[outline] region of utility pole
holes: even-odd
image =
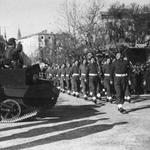
[[[18,28],[17,40],[18,39],[20,39],[22,37],[21,34],[20,28]]]
[[[6,28],[4,26],[4,38],[6,42],[7,40]]]

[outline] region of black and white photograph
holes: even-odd
[[[150,0],[47,0],[0,0],[0,150],[150,150]]]

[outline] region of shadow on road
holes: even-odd
[[[66,121],[77,119],[83,119],[87,117],[96,116],[94,115],[106,114],[101,112],[100,112],[95,109],[96,107],[95,105],[75,106],[68,105],[64,105],[62,106],[57,106],[50,111],[44,114],[42,114],[41,118],[37,120],[33,120],[37,122],[38,123],[28,122],[28,124],[24,125],[20,125],[12,127],[13,126],[1,129],[0,130],[1,131],[6,131],[15,129],[24,128],[32,126],[42,125],[45,124],[61,122]]]
[[[146,109],[150,108],[150,105],[143,105],[145,106],[140,106],[136,108],[131,109],[127,111],[128,113],[140,110],[145,109]]]
[[[145,96],[139,95],[137,95],[132,98],[132,103],[136,103],[148,100],[150,99],[150,95]]]
[[[43,114],[42,117],[55,117],[53,118],[55,119],[51,119],[51,122],[70,121],[68,120],[79,119],[88,117],[102,114],[107,114],[104,112],[100,112],[96,110],[97,106],[95,105],[85,105],[77,106],[65,105],[61,105],[63,106],[58,106],[52,110],[47,113],[48,114]],[[59,118],[57,119],[54,118]]]
[[[107,120],[110,118],[100,118],[102,119],[90,120],[84,120],[71,122],[58,125],[45,127],[40,127],[33,129],[20,133],[14,134],[10,136],[7,136],[0,138],[0,141],[4,141],[9,140],[20,138],[28,138],[41,135],[54,132],[67,130],[69,129],[73,129],[79,127],[80,127],[91,124],[95,123],[100,120]]]
[[[108,124],[104,124],[89,126],[84,127],[76,129],[66,132],[55,135],[45,138],[40,139],[30,142],[29,142],[22,144],[17,145],[5,148],[1,148],[1,150],[11,149],[12,150],[17,150],[30,148],[35,146],[39,146],[45,144],[47,144],[60,141],[65,140],[71,140],[83,137],[96,133],[101,132],[112,129],[114,126],[119,125],[123,125],[128,123],[126,122],[117,122],[119,123]],[[20,138],[21,135],[17,134],[19,135],[16,134],[16,136]],[[48,133],[50,132],[48,131],[47,131]],[[58,130],[60,127],[57,129]]]

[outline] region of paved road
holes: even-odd
[[[116,105],[107,103],[103,106],[96,106],[91,102],[89,102],[69,96],[65,94],[61,94],[57,105],[54,109],[46,114],[45,117],[30,121],[10,124],[0,124],[0,150],[18,150],[22,149],[33,150],[94,150],[150,150],[150,96],[135,97],[134,103],[130,104],[126,103],[125,106],[128,109],[129,113],[125,115],[118,113]]]

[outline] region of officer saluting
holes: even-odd
[[[123,107],[125,92],[128,80],[129,66],[128,61],[122,59],[121,57],[121,53],[117,53],[116,56],[116,61],[113,62],[112,67],[112,74],[114,74],[114,85],[116,93],[116,103],[118,106],[118,111],[119,111],[124,114],[128,112],[123,108]]]

